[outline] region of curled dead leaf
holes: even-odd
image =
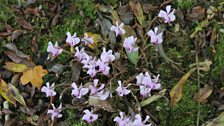
[[[207,102],[207,99],[211,94],[213,90],[212,87],[211,87],[207,85],[205,85],[205,87],[200,89],[198,93],[195,94],[193,99],[199,102],[203,103]]]
[[[108,100],[100,100],[100,98],[96,96],[90,96],[88,100],[89,105],[92,106],[96,107],[101,108],[109,112],[115,112],[114,108],[112,106]]]
[[[169,94],[170,94],[171,100],[170,102],[171,106],[175,106],[177,102],[179,102],[182,97],[182,89],[183,85],[187,80],[192,73],[197,69],[195,68],[190,69],[184,76],[183,75],[177,84],[172,88]]]

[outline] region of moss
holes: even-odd
[[[194,82],[190,81],[187,81],[183,87],[183,95],[182,99],[178,102],[176,106],[171,108],[169,105],[169,103],[167,101],[163,100],[158,101],[152,104],[153,107],[151,108],[157,108],[157,114],[155,114],[159,120],[161,126],[169,126],[167,125],[174,126],[187,126],[194,125],[196,124],[197,114],[197,102],[193,101],[192,98],[197,91],[197,86]],[[205,122],[207,115],[209,115],[211,108],[208,104],[201,104],[201,109],[200,107],[201,112],[200,117],[200,122]]]
[[[177,0],[177,4],[179,8],[184,9],[192,8],[193,4],[197,1],[193,0]]]
[[[212,70],[212,76],[214,79],[222,84],[223,87],[224,85],[224,80],[223,76],[224,72],[224,49],[223,51],[224,45],[224,35],[222,32],[221,34],[220,32],[219,37],[217,44],[215,46],[216,52],[214,56],[214,60],[213,65],[214,66]]]

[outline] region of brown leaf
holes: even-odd
[[[57,14],[56,14],[52,20],[51,25],[52,26],[56,26],[58,24],[60,15],[59,13]]]
[[[20,57],[14,53],[10,51],[4,51],[4,55],[5,53],[13,62],[17,63],[21,63],[22,59],[23,60],[25,59]]]
[[[211,94],[213,90],[212,87],[211,87],[207,85],[205,85],[205,87],[200,89],[198,93],[195,94],[193,99],[199,102],[203,103],[207,102],[207,99]]]
[[[30,57],[19,50],[17,48],[13,43],[9,43],[3,46],[14,52],[15,53],[17,53],[15,54],[22,58],[25,58],[29,60],[30,58]]]
[[[193,21],[191,20],[195,21],[202,20],[205,16],[205,8],[201,6],[197,6],[193,8],[191,14],[187,15],[187,19]]]
[[[100,98],[96,96],[89,96],[89,100],[88,101],[90,106],[92,106],[96,107],[101,108],[109,112],[115,112],[114,108],[112,106],[109,102],[110,101],[104,100],[100,100]]]
[[[211,46],[213,50],[212,50],[214,54],[216,52],[214,46],[216,42],[217,36],[217,30],[214,28],[213,28],[211,33],[210,42],[210,48]]]
[[[26,103],[23,97],[17,88],[13,85],[9,83],[8,86],[9,92],[9,96],[18,102],[22,105],[26,107]]]
[[[30,7],[28,8],[27,8],[26,12],[27,10],[27,12],[32,14],[38,17],[41,17],[40,12],[40,11],[39,7],[35,7],[35,8]]]
[[[19,37],[19,36],[23,34],[23,30],[17,30],[13,31],[13,32],[11,36],[12,41],[13,41]]]
[[[159,7],[157,6],[153,6],[153,4],[142,4],[142,9],[145,14],[149,14],[150,12],[154,11]]]
[[[143,26],[144,19],[145,21],[145,16],[143,14],[142,8],[140,2],[134,3],[133,1],[129,1],[131,2],[129,3],[132,10],[133,10],[134,14],[135,15],[137,19],[141,26],[142,24]]]
[[[33,29],[32,25],[24,19],[22,18],[17,18],[16,20],[18,24],[24,28],[32,31]]]
[[[31,84],[35,87],[40,88],[42,85],[43,81],[42,77],[47,74],[48,74],[48,71],[42,68],[42,66],[36,66],[32,69],[28,70],[24,72],[23,73],[23,74],[20,79],[21,83],[24,85],[30,82],[31,82]]]
[[[32,45],[31,49],[34,54],[37,55],[38,50],[37,37],[35,35],[32,39]]]
[[[11,32],[1,32],[0,34],[0,38],[5,38],[12,34]]]
[[[197,69],[195,68],[190,69],[184,76],[183,75],[177,84],[171,89],[170,94],[171,99],[170,104],[173,106],[175,106],[177,102],[179,102],[182,96],[182,89],[183,85],[187,80],[192,73]]]

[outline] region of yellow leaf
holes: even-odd
[[[23,72],[27,70],[29,68],[27,66],[23,64],[19,64],[12,62],[6,62],[5,64],[7,65],[3,66],[4,68],[10,71],[15,72]]]
[[[47,74],[48,74],[48,71],[42,68],[42,66],[36,66],[32,69],[28,70],[24,72],[23,73],[22,77],[20,79],[22,84],[24,85],[30,82],[31,82],[31,84],[35,87],[40,88],[42,85],[43,81],[42,77]]]
[[[89,32],[84,33],[87,34],[88,37],[93,39],[93,43],[89,43],[86,45],[92,49],[96,48],[98,46],[98,42],[101,41],[102,38],[101,37],[99,34],[93,34]]]
[[[190,69],[183,77],[182,75],[182,77],[176,85],[172,88],[170,92],[171,102],[170,102],[172,106],[175,106],[177,102],[181,99],[182,95],[182,89],[183,85],[187,80],[192,73],[197,69],[195,68]]]
[[[6,102],[7,100],[8,102],[13,104],[16,105],[16,101],[13,99],[8,95],[9,93],[8,85],[7,84],[4,80],[0,78],[0,93],[5,100],[6,98]]]

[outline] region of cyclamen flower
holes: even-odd
[[[96,63],[96,65],[99,69],[98,68],[98,72],[102,72],[102,74],[107,75],[108,77],[110,68],[111,67],[107,66],[109,65],[103,62],[99,59],[98,60]]]
[[[169,6],[166,6],[166,11],[162,10],[161,9],[158,15],[159,17],[163,18],[165,23],[169,23],[175,20],[176,17],[175,17],[174,13],[175,9],[173,9],[172,13],[171,10],[171,5],[167,5]]]
[[[143,73],[140,73],[140,74],[136,76],[137,82],[136,84],[139,86],[142,84],[142,81],[145,76]]]
[[[141,96],[146,97],[146,96],[150,96],[151,94],[150,95],[151,91],[151,88],[150,88],[145,85],[141,85],[140,88],[140,92]]]
[[[126,95],[130,93],[130,89],[129,91],[127,88],[129,85],[126,87],[122,87],[122,83],[119,79],[118,83],[119,85],[116,90],[119,96],[123,97],[123,95]]]
[[[155,45],[159,44],[163,42],[163,38],[162,37],[163,33],[164,32],[158,33],[158,27],[155,27],[153,32],[153,30],[151,30],[147,33],[148,37],[149,35],[151,39],[151,43]]]
[[[123,28],[124,24],[122,22],[119,26],[118,23],[118,21],[116,21],[116,26],[112,25],[110,29],[115,32],[116,36],[125,34],[125,30]]]
[[[101,54],[100,58],[102,62],[106,63],[111,62],[115,60],[115,56],[112,54],[112,50],[108,50],[108,52],[106,52],[106,48],[104,46],[103,51]]]
[[[67,32],[66,34],[67,36],[66,43],[69,43],[70,46],[74,46],[78,44],[80,41],[80,40],[77,36],[76,38],[76,33],[72,34],[74,35],[72,37],[70,32]]]
[[[79,52],[79,48],[77,47],[75,49],[76,51],[75,55],[79,61],[85,60],[89,58],[89,56],[85,51],[83,47]]]
[[[84,38],[82,40],[85,44],[86,45],[90,43],[93,44],[94,42],[93,37],[90,38],[86,32],[84,35]]]
[[[118,123],[118,126],[129,126],[129,123],[128,125],[130,118],[131,117],[125,117],[123,112],[119,112],[120,116],[121,117],[116,117],[115,116],[114,121]]]
[[[73,81],[72,86],[74,89],[72,91],[71,95],[72,95],[79,99],[83,96],[87,94],[89,89],[87,88],[83,88],[83,87],[81,84],[79,88],[77,86],[75,82],[74,83]]]
[[[41,90],[42,93],[43,91],[46,95],[46,97],[55,96],[56,95],[56,91],[55,93],[54,88],[55,84],[54,83],[50,86],[49,82],[47,82],[45,87],[44,85]]]
[[[139,50],[137,49],[139,48],[134,48],[134,45],[137,39],[138,38],[134,38],[134,36],[129,36],[131,37],[125,38],[123,45],[123,47],[127,49],[129,53],[132,52]]]
[[[63,115],[59,113],[62,111],[62,104],[59,104],[61,105],[57,108],[56,109],[53,103],[52,105],[53,109],[52,110],[48,110],[47,114],[51,114],[51,120],[54,120],[54,118],[61,118],[62,116]]]
[[[87,109],[83,111],[85,112],[83,113],[85,113],[83,117],[82,116],[82,120],[84,120],[88,123],[93,123],[96,119],[97,121],[98,115],[99,114],[94,114]]]
[[[96,94],[104,88],[105,84],[101,84],[100,87],[97,87],[99,80],[98,79],[94,79],[94,80],[93,84],[94,82],[93,87],[91,84],[90,86],[90,91],[91,91],[90,95],[95,95]]]
[[[162,85],[158,82],[159,78],[159,75],[157,75],[157,77],[153,79],[151,77],[147,71],[144,76],[143,72],[142,74],[141,72],[137,77],[136,75],[137,83],[136,83],[139,87],[140,85],[140,94],[144,97],[149,96],[151,92],[151,90],[159,89],[161,86]]]
[[[47,52],[50,52],[53,56],[57,56],[61,54],[63,50],[64,49],[60,49],[58,46],[58,43],[56,42],[54,46],[52,43],[53,42],[48,42]]]
[[[88,74],[92,77],[93,77],[97,74],[97,70],[96,69],[97,66],[96,61],[97,63],[96,58],[89,57],[87,60],[82,60],[84,61],[80,62],[84,64],[83,68],[87,68],[88,70],[87,69],[87,74]]]
[[[101,100],[106,100],[110,95],[110,91],[108,90],[109,91],[103,90],[101,90],[101,91],[97,93],[97,95],[100,99]]]
[[[148,115],[147,115],[145,120],[143,122],[141,117],[140,114],[136,114],[138,115],[135,115],[135,120],[133,124],[133,126],[151,126],[151,124],[144,124],[148,121],[149,117]]]
[[[142,84],[147,86],[148,88],[153,89],[151,90],[157,89],[161,87],[161,84],[159,83],[158,82],[159,75],[156,75],[158,76],[154,79],[151,79],[151,77],[148,73],[147,71],[145,75],[147,76],[143,78],[142,83]]]

